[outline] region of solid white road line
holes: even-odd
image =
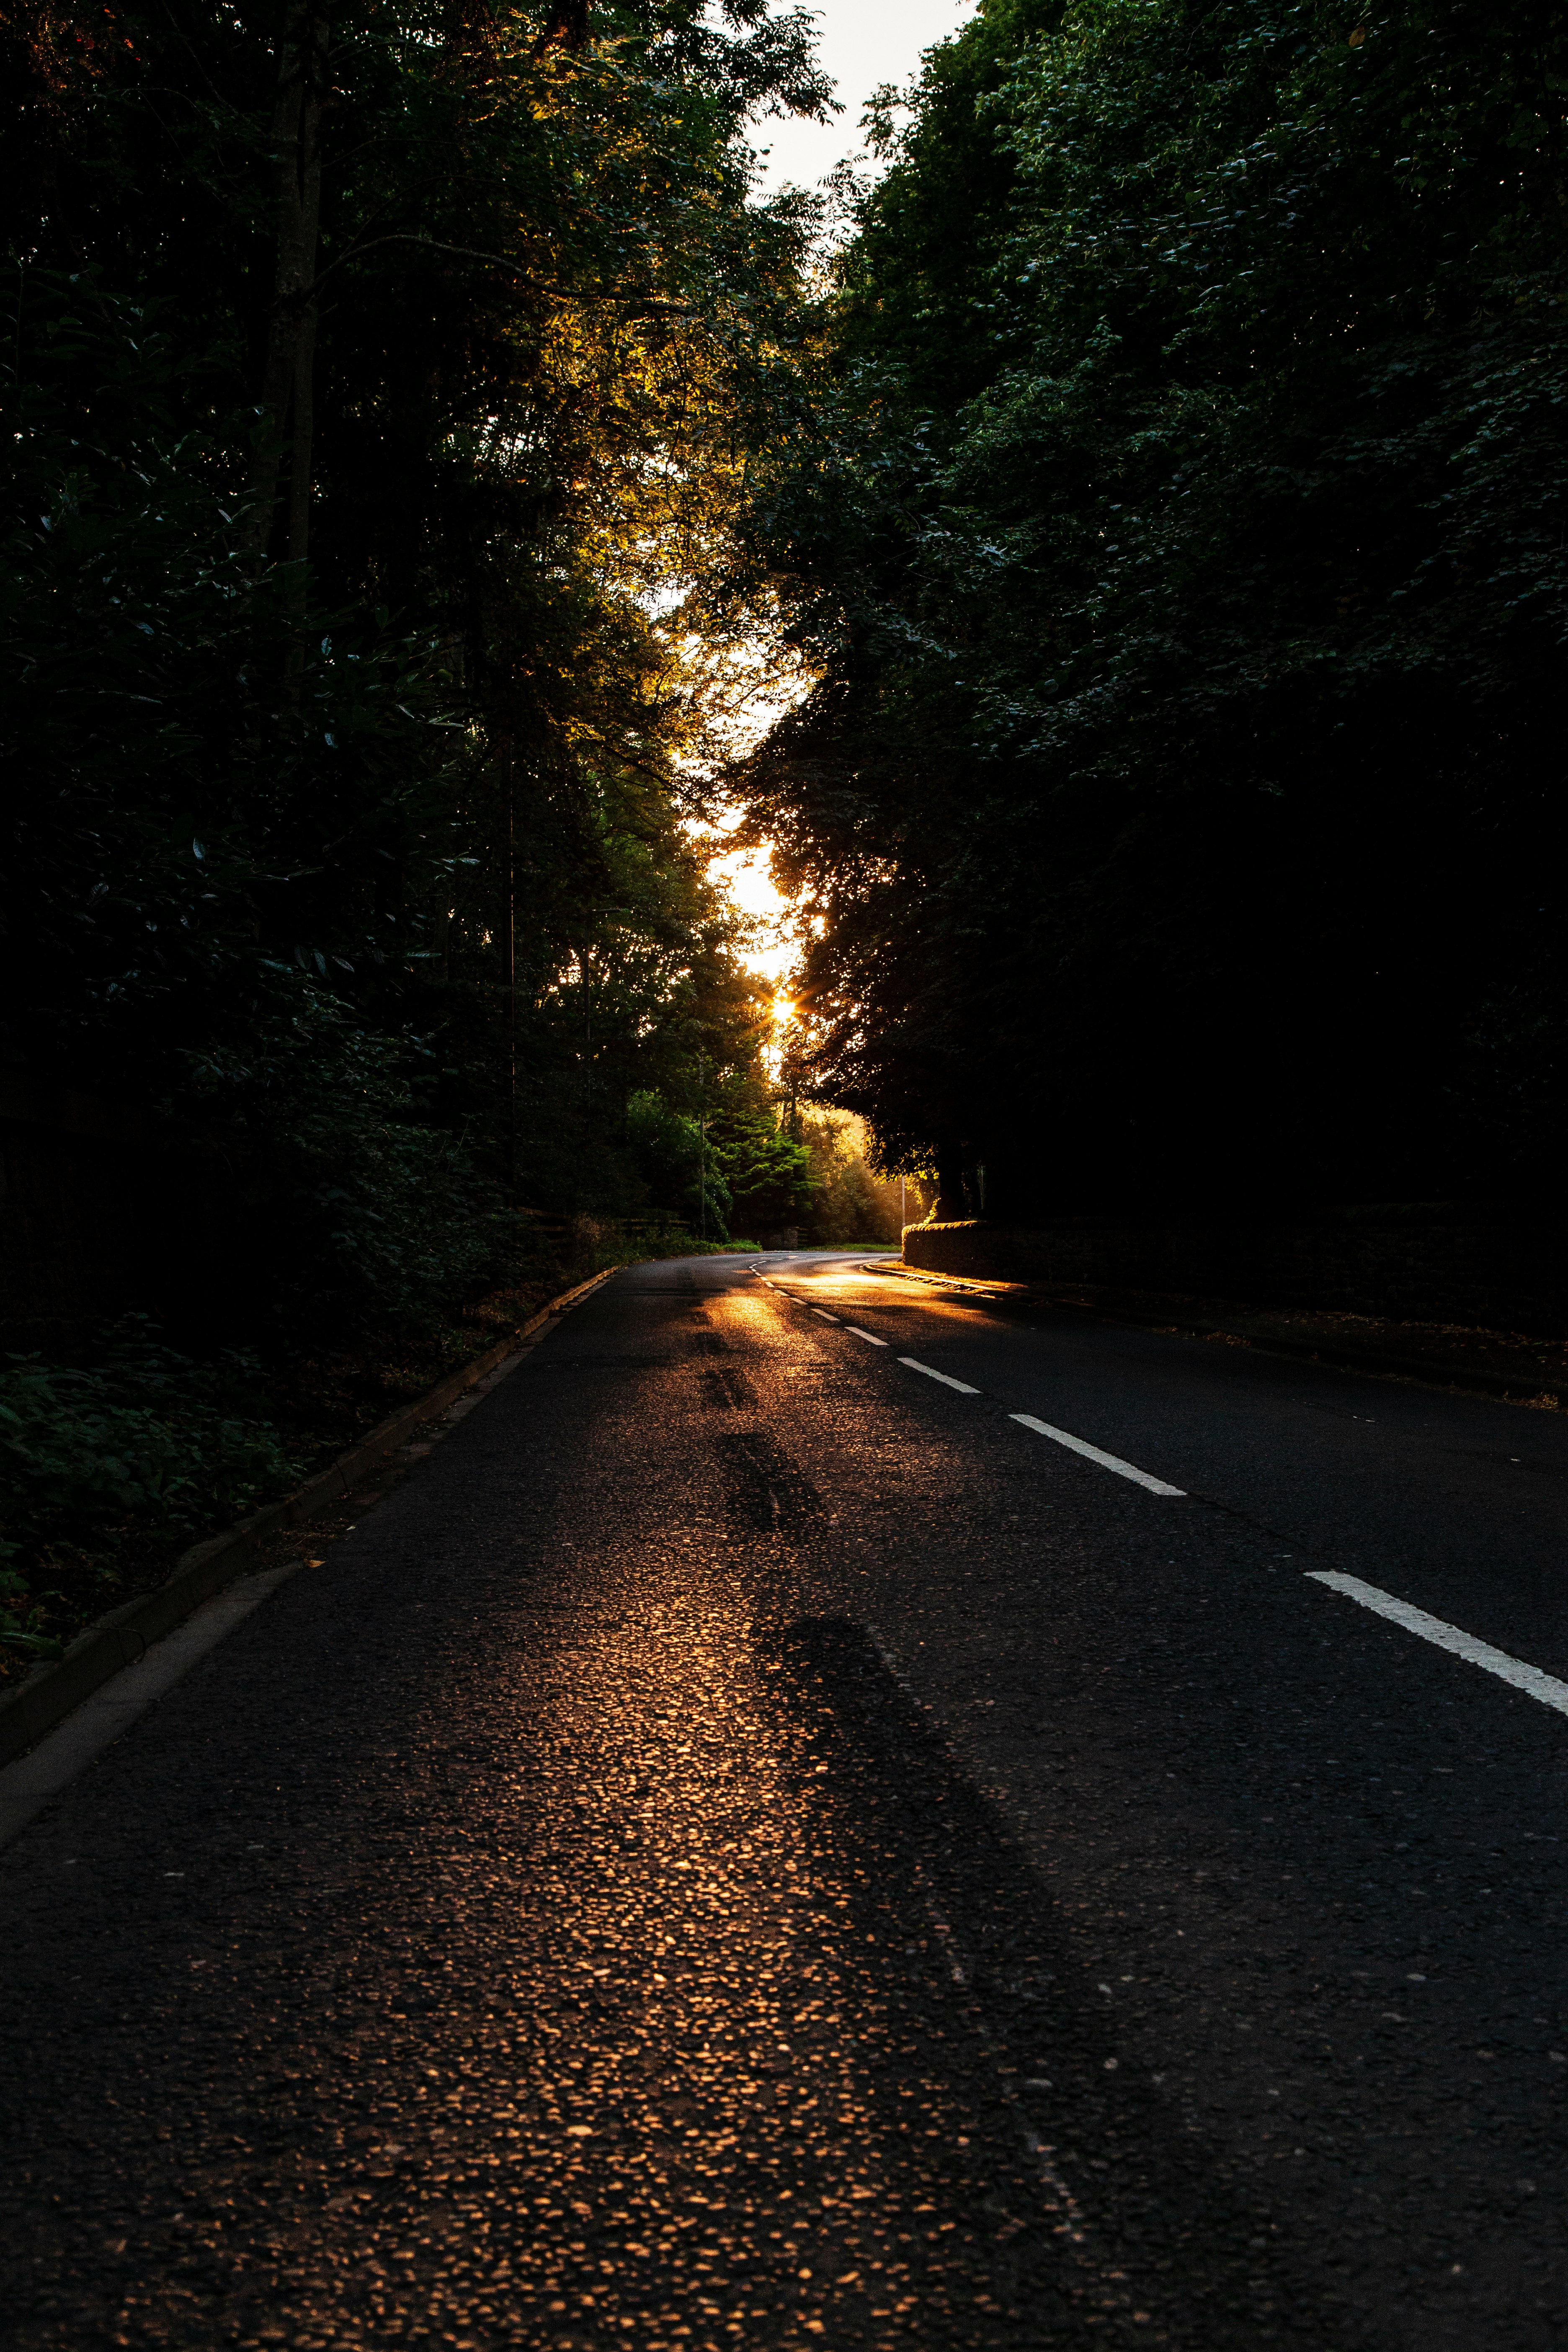
[[[879,1347],[885,1347],[889,1344],[886,1340],[862,1329],[858,1327],[845,1325],[845,1328],[869,1344]]]
[[[1100,1449],[1079,1438],[1028,1414],[1014,1413],[1009,1417],[1022,1425],[1140,1485],[1151,1492],[1165,1496],[1181,1497],[1186,1491],[1151,1475],[1122,1459]]]
[[[963,1394],[974,1395],[982,1393],[977,1388],[944,1374],[913,1359],[900,1358],[899,1362],[936,1381]]]
[[[242,1578],[205,1602],[189,1619],[154,1643],[136,1662],[115,1674],[23,1757],[0,1770],[0,1848],[5,1845],[136,1719],[305,1562],[300,1559]]]
[[[1436,1645],[1487,1671],[1551,1707],[1568,1716],[1568,1684],[1499,1650],[1440,1619],[1349,1574],[1334,1571],[1307,1571],[1310,1580],[1325,1584]]]
[[[840,1319],[819,1307],[812,1307],[811,1311],[822,1318],[835,1324],[838,1323]]]

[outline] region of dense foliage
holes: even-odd
[[[167,1570],[168,1555],[212,1527],[242,1517],[298,1469],[276,1427],[255,1412],[258,1365],[238,1352],[224,1352],[213,1365],[196,1365],[162,1346],[143,1322],[132,1317],[110,1329],[91,1370],[13,1358],[0,1375],[0,1472],[7,1499],[0,1557],[0,1652],[26,1660],[59,1654],[62,1633]]]
[[[7,778],[5,1003],[13,1067],[155,1119],[169,1150],[196,1140],[226,1207],[204,1237],[222,1252],[230,1326],[356,1324],[417,1314],[502,1265],[510,1208],[616,1213],[645,1204],[628,1106],[651,1089],[679,1117],[721,1087],[766,1118],[765,1003],[683,818],[710,726],[688,604],[731,524],[747,457],[769,432],[801,332],[798,270],[807,209],[748,204],[747,123],[762,110],[820,103],[805,20],[751,1],[637,0],[596,10],[354,3],[326,19],[310,0],[227,8],[34,1],[7,16],[5,461],[9,480],[0,728]]]
[[[814,1188],[805,1237],[818,1244],[900,1242],[903,1223],[920,1222],[926,1205],[920,1188],[883,1178],[869,1163],[869,1142],[861,1121],[850,1115],[822,1109],[796,1111],[792,1125],[809,1155]]]
[[[780,450],[752,509],[754,582],[780,598],[817,682],[740,779],[754,819],[817,920],[800,989],[816,1088],[869,1118],[897,1166],[942,1161],[946,1208],[1487,1193],[1543,1185],[1563,1139],[1561,888],[1552,814],[1562,760],[1554,693],[1568,610],[1564,182],[1568,29],[1541,0],[1346,10],[1323,0],[984,0],[979,18],[931,56],[905,119],[888,93],[878,123],[891,168],[860,200],[812,416]]]
[[[295,1471],[605,1254],[616,1218],[712,1219],[782,1214],[807,1186],[802,1153],[779,1130],[763,1055],[771,1010],[691,824],[731,660],[704,583],[732,533],[747,467],[795,395],[809,204],[751,202],[749,131],[763,115],[823,104],[806,16],[754,0],[618,0],[592,9],[539,0],[349,0],[328,16],[314,0],[21,0],[0,14],[0,192],[6,244],[0,379],[6,497],[0,609],[5,1141],[4,1328],[23,1350],[0,1378],[4,1647],[57,1639],[177,1544]],[[214,1360],[238,1340],[259,1353],[216,1371],[173,1353],[132,1376],[102,1317],[151,1307],[183,1348]]]

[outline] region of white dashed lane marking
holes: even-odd
[[[1568,1684],[1499,1650],[1440,1619],[1351,1575],[1336,1571],[1305,1571],[1310,1579],[1328,1586],[1428,1642],[1479,1667],[1559,1712],[1568,1715]]]
[[[1500,1650],[1441,1619],[1352,1575],[1333,1570],[1306,1571],[1309,1580],[1323,1584],[1439,1648],[1476,1666],[1562,1714],[1568,1717],[1568,1683]],[[1026,1412],[1009,1415],[1015,1423],[1160,1496],[1182,1499],[1187,1492],[1075,1435]],[[980,1395],[981,1390],[911,1358],[900,1357],[898,1362],[963,1395]],[[887,1347],[889,1342],[858,1326],[841,1323],[840,1327],[873,1347]],[[810,1311],[837,1325],[841,1319],[815,1306]]]
[[[963,1394],[977,1395],[982,1392],[975,1387],[941,1372],[913,1359],[900,1358],[900,1363]]]
[[[1015,1413],[1008,1416],[1016,1423],[1140,1485],[1149,1491],[1164,1496],[1182,1497],[1186,1491],[1155,1477],[1124,1460],[1055,1426],[1026,1413]]]

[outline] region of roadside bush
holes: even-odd
[[[431,1060],[426,1041],[370,1033],[331,991],[299,974],[274,971],[246,1015],[247,1035],[185,1055],[194,1111],[220,1118],[242,1168],[236,1207],[241,1226],[261,1244],[251,1251],[251,1275],[266,1294],[266,1322],[319,1333],[415,1325],[515,1267],[518,1226],[459,1138],[422,1122],[416,1075]]]
[[[300,1470],[274,1424],[253,1411],[260,1370],[251,1358],[233,1353],[200,1367],[158,1343],[142,1318],[132,1318],[114,1327],[97,1365],[75,1368],[13,1355],[0,1375],[0,1674],[61,1653],[64,1642],[95,1615],[165,1575],[174,1551],[238,1517],[292,1484]]]

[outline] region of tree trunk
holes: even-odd
[[[313,373],[317,316],[315,304],[309,304],[302,318],[294,372],[289,503],[288,559],[291,563],[303,564],[309,551],[313,423]]]
[[[509,1198],[516,1203],[519,1154],[516,932],[517,911],[515,797],[511,740],[509,734],[502,741],[501,755],[507,834],[507,1045],[509,1080]]]
[[[964,1194],[961,1147],[955,1142],[944,1139],[938,1148],[938,1196],[930,1213],[930,1222],[936,1223],[963,1222],[968,1213]]]
[[[320,124],[325,81],[329,24],[310,0],[292,0],[279,50],[278,92],[272,128],[278,233],[276,279],[261,397],[262,427],[253,467],[246,543],[258,558],[268,551],[277,518],[279,468],[285,446],[289,447],[290,467],[286,542],[289,560],[301,563],[308,554],[316,313],[314,298],[321,201]]]

